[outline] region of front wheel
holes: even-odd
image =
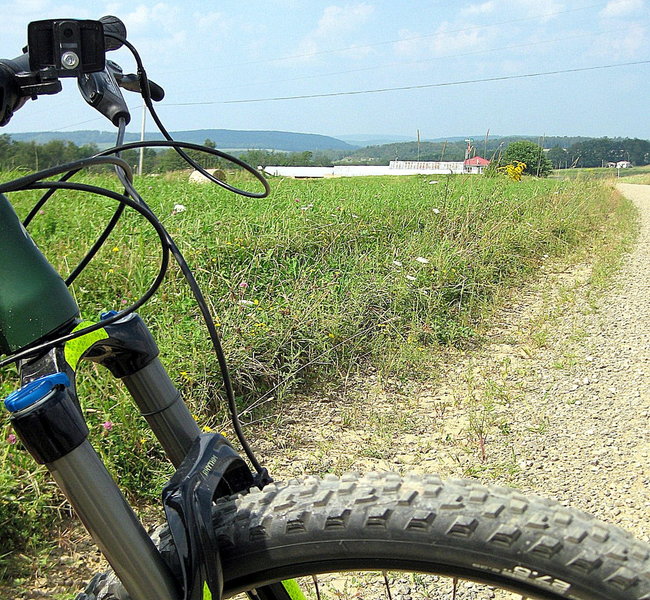
[[[587,514],[541,498],[525,496],[510,489],[487,486],[468,480],[443,481],[434,476],[406,476],[384,473],[294,480],[219,501],[215,507],[214,524],[220,544],[226,598],[242,592],[260,600],[341,600],[345,598],[401,600],[468,600],[533,598],[587,600],[650,600],[650,548],[615,526],[603,524]],[[168,534],[163,533],[161,551],[172,563],[175,553]]]
[[[466,598],[564,598],[597,600],[650,599],[650,549],[615,526],[603,524],[588,515],[544,499],[526,496],[512,490],[485,486],[473,481],[458,480],[445,482],[434,476],[413,476],[402,478],[392,473],[304,479],[276,485],[219,503],[214,522],[221,546],[226,596],[252,590],[278,580],[305,577],[314,598]],[[376,579],[359,572],[350,577],[334,575],[311,577],[325,572],[377,570]],[[512,590],[515,596],[499,591]]]

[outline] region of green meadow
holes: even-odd
[[[182,249],[207,297],[227,355],[244,423],[272,411],[277,402],[291,402],[292,393],[334,384],[345,374],[371,368],[395,381],[426,377],[435,356],[450,346],[477,344],[494,307],[512,289],[533,276],[543,264],[556,261],[596,260],[599,274],[613,266],[634,230],[634,210],[612,188],[598,181],[526,179],[520,183],[478,176],[427,176],[306,180],[272,179],[272,195],[265,199],[239,198],[212,185],[188,184],[184,174],[139,177],[135,184]],[[163,359],[202,427],[218,429],[226,418],[218,363],[209,346],[199,312],[178,268],[171,266],[162,288],[140,312],[158,340]],[[154,499],[171,471],[156,443],[121,387],[93,365],[82,364],[79,374],[80,391],[94,443],[127,493],[142,500]],[[161,252],[154,231],[140,216],[128,210],[102,250],[72,287],[84,318],[95,319],[105,310],[124,308],[145,291],[157,272]],[[3,541],[0,576],[10,557],[41,542],[44,529],[69,512],[46,473],[17,444],[8,442],[11,431],[6,414],[0,424],[0,537]],[[113,201],[77,193],[56,194],[29,228],[35,240],[61,274],[68,274],[102,230],[116,207]],[[39,195],[25,192],[9,198],[23,217]],[[0,390],[4,395],[16,387],[15,370],[0,371]],[[87,175],[85,181],[119,190],[119,185],[111,175]]]

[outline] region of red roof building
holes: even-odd
[[[482,173],[485,168],[490,164],[490,161],[484,158],[479,156],[475,156],[464,161],[464,173]]]
[[[475,157],[468,159],[464,160],[464,165],[469,166],[480,166],[485,167],[489,165],[490,161],[479,156],[475,156]]]

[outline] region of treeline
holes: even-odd
[[[546,155],[554,169],[582,167],[601,167],[613,162],[628,161],[635,166],[650,165],[650,141],[634,138],[583,138],[557,137],[549,138],[521,136],[472,141],[472,155],[479,155],[490,160],[499,161],[508,146],[513,142],[528,141],[538,144],[546,149]],[[465,158],[467,143],[463,141],[447,142],[403,142],[363,148],[349,155],[344,162],[353,162],[357,164],[368,164],[387,165],[391,160],[460,161]]]
[[[25,142],[13,140],[10,135],[0,135],[0,170],[6,171],[17,169],[24,169],[35,171],[74,161],[92,156],[100,152],[100,148],[95,144],[86,144],[78,146],[72,142],[59,140],[52,140],[40,145],[33,141]],[[184,169],[189,167],[172,148],[157,152],[151,148],[145,148],[143,156],[143,171],[147,173],[162,172]],[[213,156],[198,152],[191,151],[187,153],[207,168],[223,167],[222,161]],[[127,150],[122,153],[121,157],[135,170],[139,162],[139,150]],[[213,142],[206,140],[204,144],[211,148],[215,147]]]
[[[41,144],[32,141],[26,142],[13,140],[10,135],[0,135],[0,170],[26,169],[34,171],[92,156],[101,150],[96,144],[87,144],[80,146],[68,141],[54,140]],[[239,158],[256,167],[272,165],[287,166],[332,166],[335,160],[346,156],[346,151],[296,152],[281,152],[262,150],[249,150],[239,154]],[[190,168],[183,159],[173,148],[157,151],[152,148],[145,148],[143,154],[143,173],[160,173]],[[188,155],[206,168],[232,168],[232,164],[212,155],[197,151],[187,151]],[[121,156],[135,171],[138,167],[141,152],[137,149],[124,151]],[[215,148],[215,143],[207,138],[203,144],[209,148]]]
[[[366,147],[352,152],[341,150],[286,152],[254,149],[239,153],[239,157],[256,168],[272,165],[285,166],[331,166],[337,164],[387,165],[391,160],[460,161],[465,158],[467,142],[458,140],[449,142],[405,142]],[[499,161],[511,141],[530,141],[545,147],[545,155],[555,169],[579,167],[598,167],[621,161],[628,161],[635,166],[650,165],[650,141],[634,138],[572,138],[568,137],[542,138],[520,136],[472,141],[472,154]],[[96,144],[85,144],[80,147],[69,141],[53,140],[43,144],[15,141],[8,135],[0,135],[0,170],[10,170],[19,168],[38,170],[90,156],[100,151]],[[143,172],[148,173],[158,173],[187,169],[188,165],[172,148],[158,151],[145,147],[143,158]],[[214,156],[190,150],[190,155],[206,168],[232,168],[230,164]],[[139,150],[128,150],[121,155],[135,170],[139,162]],[[215,148],[215,143],[207,138],[203,144],[210,148]]]
[[[0,135],[0,169],[4,171],[22,168],[34,171],[51,167],[91,156],[99,151],[98,147],[94,144],[78,146],[71,142],[55,140],[40,145],[34,142],[19,142],[12,140],[8,134]]]
[[[547,156],[556,169],[578,167],[596,167],[607,166],[607,163],[615,163],[621,161],[628,161],[635,166],[641,166],[650,164],[650,141],[634,138],[612,138],[604,137],[578,142],[565,149],[557,146],[552,148],[548,151]]]

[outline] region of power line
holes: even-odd
[[[358,95],[422,89],[463,85],[470,84],[530,78],[560,74],[582,72],[646,64],[650,64],[650,60],[649,60],[567,69],[531,73],[518,75],[500,76],[485,78],[405,86],[337,92],[290,96],[284,96],[250,99],[217,101],[174,103],[165,104],[166,107],[177,106],[200,106],[230,104],[256,103],[278,101]]]
[[[285,61],[356,50],[364,49],[405,42],[415,41],[484,29],[522,22],[539,20],[564,14],[604,7],[607,3],[599,3],[576,8],[524,17],[483,25],[479,25],[452,30],[434,32],[434,33],[377,42],[372,43],[325,50],[274,58],[269,58],[233,63],[221,68],[229,68],[255,64],[259,64]],[[204,67],[200,68],[161,72],[165,74],[178,72],[205,71]]]
[[[512,45],[437,56],[437,57],[412,61],[402,61],[339,71],[300,76],[283,79],[275,79],[267,81],[248,83],[244,85],[230,86],[230,89],[245,87],[247,88],[309,79],[319,79],[325,77],[378,70],[388,68],[422,64],[446,60],[509,50],[532,47],[564,41],[588,37],[600,36],[622,31],[628,31],[627,26],[603,31],[583,33],[564,37]],[[205,93],[224,89],[221,87],[201,89]]]

